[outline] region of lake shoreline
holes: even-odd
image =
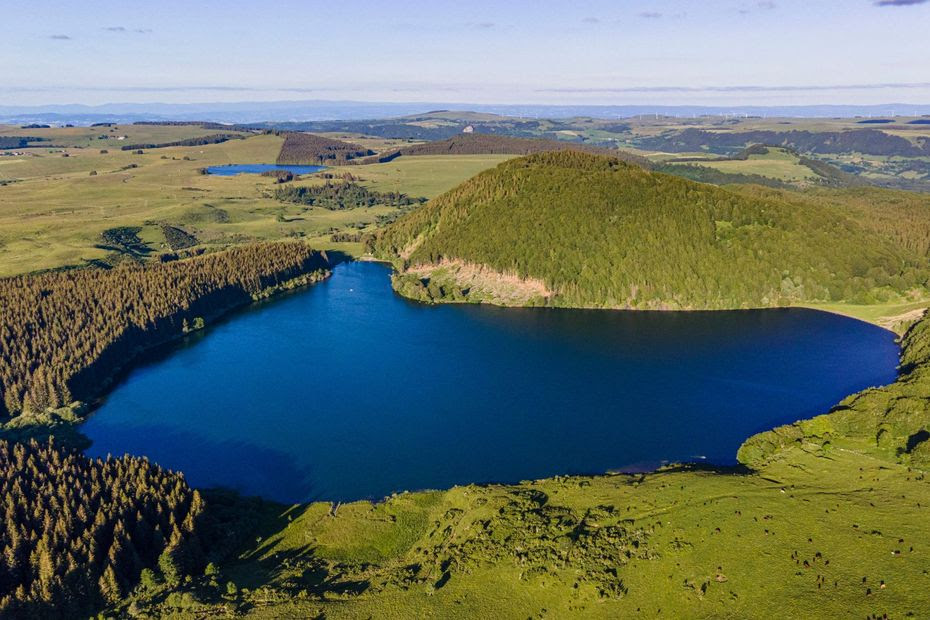
[[[67,444],[85,450],[93,443],[81,432],[80,427],[105,401],[110,392],[127,376],[149,357],[161,350],[170,350],[188,338],[208,331],[215,324],[251,307],[271,302],[288,293],[300,291],[324,280],[332,274],[332,269],[318,269],[294,277],[275,286],[264,289],[247,300],[220,306],[202,318],[204,322],[203,326],[186,331],[174,332],[163,331],[160,338],[144,346],[136,347],[132,355],[126,358],[118,365],[110,367],[101,381],[97,383],[94,395],[86,400],[76,400],[59,408],[38,413],[23,413],[0,424],[0,437],[18,440],[33,438],[42,438],[62,432]]]
[[[509,333],[505,340],[520,348],[527,334],[535,333],[531,341],[547,342],[549,338],[572,343],[570,352],[560,346],[541,357],[535,356],[543,351],[532,349],[518,354],[521,360],[532,359],[542,373],[528,373],[526,380],[517,384],[517,391],[503,400],[495,396],[495,389],[464,385],[456,380],[456,389],[472,392],[476,389],[487,394],[470,405],[479,415],[469,426],[469,433],[484,433],[477,429],[490,428],[496,438],[488,416],[496,420],[501,417],[492,413],[506,407],[506,402],[535,402],[533,385],[540,383],[556,385],[565,380],[566,376],[554,381],[551,372],[559,376],[561,366],[595,365],[606,369],[598,372],[616,373],[638,383],[642,379],[650,386],[648,376],[662,376],[649,366],[656,363],[653,350],[666,351],[674,360],[683,354],[690,364],[699,364],[688,375],[696,373],[690,383],[681,385],[683,400],[671,409],[663,397],[656,403],[648,396],[644,402],[639,395],[611,407],[592,428],[578,421],[576,430],[552,443],[552,433],[544,428],[560,424],[566,404],[560,399],[569,398],[579,410],[597,410],[595,402],[606,397],[597,385],[606,386],[612,383],[587,376],[595,391],[578,399],[578,386],[558,389],[566,395],[537,412],[537,424],[512,432],[529,432],[534,435],[519,450],[531,449],[536,452],[560,454],[558,462],[537,468],[535,458],[508,473],[509,465],[501,468],[491,454],[483,459],[472,459],[460,454],[447,454],[443,459],[454,464],[446,473],[438,475],[416,475],[405,481],[400,475],[394,483],[339,487],[328,473],[323,477],[325,489],[313,481],[306,499],[348,501],[386,497],[392,493],[420,489],[442,489],[472,481],[478,484],[529,479],[545,479],[553,475],[604,475],[629,471],[641,473],[674,464],[707,467],[734,467],[737,463],[735,456],[742,442],[753,435],[796,420],[821,413],[849,394],[870,385],[882,385],[896,380],[897,374],[893,371],[901,352],[883,330],[871,330],[872,326],[856,321],[849,324],[828,318],[828,314],[806,309],[778,308],[781,312],[770,313],[763,309],[745,313],[730,311],[700,311],[681,313],[663,311],[591,312],[592,309],[557,308],[557,313],[528,311],[511,313],[489,306],[481,311],[476,303],[450,313],[436,306],[410,303],[391,289],[389,282],[390,270],[388,265],[363,267],[376,261],[351,261],[340,268],[347,270],[318,293],[306,292],[309,297],[296,298],[285,307],[276,306],[256,316],[242,315],[246,325],[245,342],[264,342],[261,358],[238,356],[233,348],[242,327],[225,329],[208,345],[180,354],[184,357],[160,361],[157,366],[137,376],[115,400],[110,400],[107,415],[102,421],[94,417],[96,429],[88,434],[103,439],[95,450],[99,454],[127,449],[130,453],[147,454],[155,461],[169,467],[190,473],[194,485],[205,489],[215,486],[240,488],[244,496],[253,495],[248,486],[238,487],[233,463],[222,467],[230,450],[242,454],[257,448],[262,459],[270,459],[261,476],[274,478],[279,467],[286,466],[290,476],[303,476],[302,472],[345,471],[348,454],[371,451],[370,442],[392,429],[409,427],[413,433],[458,433],[467,429],[454,430],[462,422],[456,416],[446,421],[440,417],[434,422],[425,421],[428,431],[421,428],[419,407],[411,410],[401,403],[412,402],[405,396],[387,398],[374,396],[381,392],[365,382],[373,398],[347,398],[341,394],[334,400],[329,394],[347,389],[354,394],[358,388],[341,388],[348,375],[340,359],[349,356],[355,369],[373,345],[378,353],[371,353],[380,362],[395,354],[406,360],[403,342],[409,342],[414,333],[432,344],[423,351],[450,348],[463,351],[455,341],[433,340],[440,334],[456,333],[470,342],[469,347],[475,347],[474,337],[484,338],[478,332],[472,333],[468,325],[493,325],[494,348],[511,346],[499,340],[504,333]],[[718,391],[732,401],[714,414],[699,434],[701,438],[681,439],[679,430],[662,440],[666,448],[656,451],[645,447],[629,449],[627,439],[609,449],[603,445],[592,458],[577,458],[578,434],[609,432],[610,436],[632,424],[633,437],[656,435],[649,428],[635,422],[632,412],[648,410],[659,416],[668,416],[672,410],[689,411],[688,418],[699,415],[708,406],[700,393],[710,394]],[[874,341],[882,343],[885,362],[864,364],[856,362],[855,374],[867,368],[886,368],[872,378],[836,380],[830,374],[820,375],[811,354],[823,355],[837,346],[843,351],[836,359],[861,359],[849,346],[860,347]],[[432,392],[447,382],[446,369],[429,362],[430,381],[415,390],[423,402],[440,402]],[[713,335],[716,325],[745,335],[724,346],[723,366],[705,368],[707,355],[717,356],[721,346]],[[640,347],[650,350],[646,369],[628,370],[622,357],[601,358],[607,351],[604,346],[613,351],[620,351],[631,345],[630,359],[638,359]],[[190,452],[183,447],[200,435],[212,442],[208,449],[217,453],[212,457],[177,457]],[[187,411],[189,398],[173,396],[193,391],[206,392],[196,399],[196,416],[185,414],[182,426],[177,426],[176,415],[161,416],[158,411]],[[292,455],[282,446],[294,443],[286,437],[302,438],[307,423],[325,425],[312,433],[308,444],[302,444],[302,456]],[[343,416],[350,428],[339,432],[337,444],[320,452],[313,446],[322,441],[325,445],[329,426]],[[216,385],[244,386],[233,390],[221,390],[219,402],[208,396],[218,388],[200,383],[195,387],[183,378],[193,371],[193,376],[209,376]],[[759,350],[784,350],[777,355],[782,360],[770,368],[749,349],[761,337]],[[272,429],[288,423],[287,410],[301,411],[300,417],[313,421],[290,426],[288,437],[275,433]],[[489,360],[481,345],[470,354],[453,356],[457,364],[482,364],[478,360]],[[366,416],[365,411],[379,411],[377,426],[388,425],[379,432],[362,430],[365,425],[355,418]],[[238,419],[257,419],[275,420],[272,424],[265,423],[243,435],[234,429],[239,427]],[[141,442],[128,435],[124,440],[122,428],[150,428],[152,439]],[[750,417],[738,416],[744,399],[748,402],[770,402]],[[472,377],[471,383],[483,383],[481,376],[512,372],[492,364],[487,370]],[[203,463],[210,463],[214,471],[231,471],[219,477],[208,475],[209,483],[203,482]],[[300,351],[300,357],[287,362],[289,353],[279,349],[281,341]],[[720,439],[711,441],[703,436],[715,435],[724,418],[732,419]],[[380,306],[385,303],[409,318],[400,323]],[[145,418],[133,413],[133,409],[151,402],[154,408]],[[616,331],[609,339],[610,345],[600,343],[602,337],[596,335],[609,326]],[[289,394],[295,390],[303,395],[292,401],[275,399],[282,390]],[[263,365],[283,364],[279,372],[272,370],[271,375],[257,373]],[[165,368],[169,368],[170,381],[183,381],[162,385],[155,389]],[[364,324],[346,323],[341,319],[346,313],[357,314]],[[815,376],[833,388],[811,391]],[[403,379],[388,373],[384,380],[396,388]],[[270,490],[262,496],[271,499],[276,497],[290,500],[287,492],[274,493]],[[780,405],[771,399],[771,395],[783,392],[789,399]],[[802,371],[787,371],[786,363],[793,367],[797,364],[815,364]],[[676,334],[693,333],[692,344],[683,344]],[[339,450],[348,452],[342,456],[325,456],[342,444],[338,442],[348,442]],[[742,359],[748,354],[751,361],[738,367],[732,365],[732,359]],[[321,334],[339,334],[337,341],[319,340]],[[799,338],[786,332],[798,333],[797,329],[810,330],[808,337]],[[395,348],[394,339],[373,335],[394,332],[400,348]],[[214,432],[221,418],[230,430]],[[790,342],[798,343],[784,348],[781,331]],[[168,400],[152,400],[155,394],[168,394]],[[222,366],[215,366],[209,359],[222,360]],[[472,461],[485,461],[485,465],[468,465]],[[246,402],[262,403],[257,410]],[[291,498],[300,498],[303,492],[289,494]],[[806,376],[802,384],[794,384],[800,376]],[[492,451],[495,440],[486,437]],[[431,461],[434,457],[424,453],[421,457]],[[849,391],[844,391],[845,382],[851,382]],[[445,317],[457,317],[450,325]],[[287,485],[269,480],[268,485]],[[649,460],[657,467],[644,467]],[[841,362],[839,368],[846,368],[849,362]],[[230,368],[242,368],[230,375]],[[361,373],[359,377],[371,377],[370,373]],[[324,317],[323,323],[311,317]],[[791,395],[793,389],[801,389],[796,395]],[[188,423],[202,417],[203,422]],[[319,474],[312,473],[311,478],[316,480]],[[457,327],[456,320],[466,323]],[[172,440],[176,432],[183,433]],[[240,377],[248,377],[247,384]]]
[[[404,277],[416,277],[427,272],[427,266],[421,265],[407,269],[401,269],[391,260],[369,255],[368,257],[355,259],[391,265],[392,271],[392,288],[397,294],[413,301],[431,304],[483,304],[505,308],[541,308],[670,313],[680,312],[685,313],[726,312],[773,310],[796,308],[808,309],[837,315],[863,322],[887,330],[900,338],[910,325],[917,321],[930,304],[930,300],[892,304],[875,304],[858,306],[851,304],[829,304],[825,302],[799,302],[786,305],[752,306],[714,308],[665,308],[659,307],[641,308],[617,305],[560,305],[556,294],[551,297],[556,303],[538,303],[534,304],[520,303],[512,303],[499,298],[486,298],[470,299],[466,296],[432,298],[422,295],[418,295],[408,286],[404,286]],[[896,315],[878,315],[873,318],[867,316],[868,311],[887,306],[923,306],[906,314]],[[431,264],[434,272],[444,268],[444,264]],[[857,313],[852,308],[861,309]]]
[[[113,369],[100,385],[98,395],[85,402],[79,402],[39,416],[29,416],[32,420],[23,419],[19,425],[3,427],[0,431],[3,435],[18,437],[44,436],[63,432],[68,443],[84,450],[92,443],[80,430],[81,425],[89,419],[106,400],[112,390],[133,371],[151,360],[161,359],[162,354],[170,355],[178,345],[188,338],[199,338],[209,336],[209,331],[220,323],[234,318],[241,312],[281,298],[287,293],[299,293],[331,276],[332,270],[326,270],[321,277],[317,271],[294,278],[269,291],[264,292],[248,303],[226,305],[203,317],[206,321],[204,328],[168,335],[162,340],[139,350],[119,367]],[[585,478],[605,476],[650,474],[676,467],[704,467],[728,469],[738,466],[726,464],[715,464],[700,459],[657,462],[655,467],[610,468],[601,472],[560,474],[555,476]],[[738,311],[785,310],[797,307],[842,316],[873,325],[875,324],[859,318],[817,307],[795,306],[714,310],[641,310],[628,308],[578,307],[546,306],[557,310],[608,310],[641,313],[713,313]],[[396,273],[390,262],[371,256],[362,256],[349,262],[364,262],[384,264],[392,273]],[[432,488],[401,490],[392,494],[425,492],[439,490]],[[386,500],[389,495],[379,499],[372,497],[357,500],[377,502]],[[511,483],[488,482],[475,484],[482,486],[491,486]],[[747,436],[745,442],[757,435],[774,430],[767,429]],[[505,306],[483,302],[488,306],[520,308],[527,306]],[[391,286],[392,291],[405,299],[409,299]],[[457,302],[479,305],[475,302]],[[550,476],[535,480],[547,480]],[[204,490],[216,488],[207,486]]]

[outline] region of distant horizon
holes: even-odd
[[[621,119],[652,115],[678,117],[735,116],[823,118],[851,118],[877,116],[903,118],[930,116],[930,103],[918,104],[896,102],[862,105],[852,104],[728,105],[672,104],[586,104],[496,103],[425,101],[416,102],[306,99],[260,101],[210,101],[183,103],[161,102],[122,102],[91,104],[78,103],[19,106],[0,105],[0,123],[39,122],[85,124],[101,121],[134,122],[146,121],[185,122],[199,121],[235,124],[304,122],[369,119],[399,117],[443,111],[458,113],[474,113],[527,118],[565,118],[576,116],[610,119]]]
[[[98,0],[91,4],[37,0],[5,7],[0,25],[0,84],[0,105],[38,105],[78,101],[90,105],[114,101],[185,103],[306,96],[333,101],[473,101],[486,104],[633,105],[696,105],[717,106],[843,104],[872,105],[890,101],[930,101],[930,78],[924,64],[930,52],[925,30],[930,17],[929,0],[719,0],[699,5],[683,0],[580,0],[570,5],[550,0],[515,0],[505,3],[477,0],[463,4],[400,0],[390,3],[336,4],[313,0],[280,0],[271,11],[246,0],[206,0],[194,3],[166,0],[155,5]]]
[[[430,100],[326,98],[257,98],[228,100],[206,99],[186,101],[175,101],[156,99],[134,101],[114,99],[93,103],[77,100],[24,104],[14,104],[0,103],[0,110],[15,108],[27,109],[40,108],[71,107],[100,108],[122,106],[175,106],[179,107],[202,106],[228,106],[302,104],[398,105],[412,106],[419,105],[433,105],[446,106],[442,110],[465,111],[459,106],[492,107],[565,107],[620,108],[648,107],[665,108],[802,108],[825,107],[855,107],[864,108],[898,106],[918,107],[925,106],[930,107],[930,98],[923,101],[880,101],[872,103],[859,103],[851,101],[782,103],[774,102],[762,102],[742,103],[738,102],[706,103],[698,101],[665,102],[651,101],[637,103],[621,102],[612,103],[604,102],[597,103],[565,101],[525,101],[521,100],[505,101]]]

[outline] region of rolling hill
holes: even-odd
[[[508,304],[657,309],[713,309],[774,306],[819,301],[870,303],[891,299],[924,286],[930,274],[925,257],[890,235],[865,226],[824,201],[788,200],[776,192],[750,195],[651,171],[612,158],[575,151],[541,153],[508,161],[475,177],[392,224],[372,242],[373,253],[394,262],[400,273],[394,283],[400,293],[425,300],[482,301]]]
[[[526,155],[545,152],[572,150],[610,156],[645,167],[651,167],[651,162],[645,158],[634,154],[614,149],[557,140],[506,136],[475,133],[463,133],[447,139],[413,145],[378,155],[358,163],[387,162],[402,156],[499,154]]]
[[[290,132],[285,134],[285,140],[275,163],[282,165],[305,165],[342,164],[355,159],[372,155],[374,152],[359,145],[312,134]]]

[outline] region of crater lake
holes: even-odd
[[[222,486],[280,501],[377,499],[397,491],[447,487],[465,483],[512,482],[561,474],[589,474],[647,469],[669,461],[700,461],[723,465],[734,464],[737,447],[753,433],[827,411],[847,394],[895,380],[899,352],[893,333],[856,320],[807,309],[698,312],[648,312],[419,304],[395,295],[390,286],[390,269],[374,262],[338,264],[329,280],[240,312],[162,351],[128,373],[81,428],[92,441],[90,455],[143,455],[166,467],[184,472],[192,486]]]

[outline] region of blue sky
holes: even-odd
[[[303,99],[500,103],[693,104],[930,103],[930,0],[707,0],[703,2],[627,0],[550,0],[345,2],[232,0],[218,1],[140,0],[65,2],[35,0],[0,5],[0,104],[229,101]]]

